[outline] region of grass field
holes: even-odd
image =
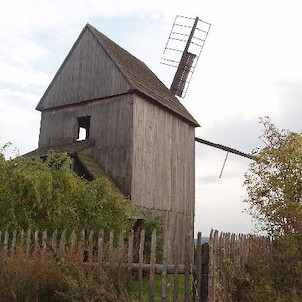
[[[170,302],[174,302],[173,297],[174,280],[174,276],[172,275],[168,275],[167,278],[167,301]],[[161,300],[161,275],[156,275],[155,278],[155,282],[154,301],[156,302],[160,302]],[[185,281],[184,275],[179,275],[178,278],[178,301],[183,301],[184,299],[185,287],[184,281]],[[149,301],[149,278],[147,275],[144,279],[143,286],[143,301]],[[133,284],[133,289],[132,291],[133,293],[132,298],[133,296],[133,301],[138,301],[138,281],[134,281]],[[190,287],[189,291],[191,294],[192,290],[192,279],[190,276],[190,284],[189,282]]]

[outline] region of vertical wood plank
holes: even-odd
[[[46,252],[47,248],[47,230],[44,230],[42,234],[42,251],[45,252]]]
[[[88,257],[88,261],[91,265],[93,261],[94,246],[92,245],[94,245],[93,240],[94,231],[92,230],[91,230],[89,236],[89,246]]]
[[[214,257],[214,250],[213,252],[214,244],[214,232],[215,231],[211,230],[209,242],[209,264],[208,283],[208,302],[214,302],[213,297],[213,279],[214,265],[213,261]]]
[[[129,235],[128,242],[128,268],[129,276],[128,289],[131,293],[132,289],[132,272],[133,254],[133,249],[134,237],[134,233],[132,229]]]
[[[156,262],[156,247],[157,243],[156,241],[157,237],[156,233],[156,229],[155,228],[152,232],[151,239],[151,247],[150,266],[150,271],[149,290],[149,300],[150,302],[154,302],[154,298],[155,280],[155,272],[156,266],[155,268]]]
[[[145,232],[144,228],[141,232],[140,237],[139,256],[139,263],[138,276],[139,280],[138,285],[138,300],[139,302],[143,301],[143,296],[142,298],[143,290],[143,266],[144,250],[145,236]]]
[[[61,234],[60,243],[60,254],[63,259],[65,255],[65,251],[66,235],[66,229],[64,229]]]
[[[15,251],[16,243],[16,237],[17,231],[15,230],[14,229],[13,234],[11,246],[11,253],[12,255]]]
[[[114,230],[112,230],[110,231],[109,240],[109,244],[108,257],[108,261],[111,262],[112,260],[113,255],[114,239]]]
[[[73,254],[75,250],[76,246],[77,236],[75,231],[73,230],[70,237],[70,250],[71,254]]]
[[[169,242],[168,244],[169,234],[169,230],[165,228],[164,237],[163,258],[162,271],[162,276],[161,285],[162,289],[161,294],[161,300],[162,302],[166,302],[167,300],[167,273],[168,255],[168,250]]]
[[[97,254],[98,256],[98,260],[97,258],[99,266],[102,266],[103,264],[103,258],[104,250],[103,252],[104,246],[104,231],[103,229],[99,231],[98,238],[98,250]]]
[[[82,253],[85,245],[86,234],[85,229],[81,229],[83,230],[81,231],[79,240],[78,245],[78,249],[80,253]]]
[[[34,235],[34,246],[36,250],[39,246],[39,232],[36,228]]]
[[[179,236],[176,235],[176,236],[174,244],[174,271],[173,290],[173,301],[178,301],[179,297],[179,258]]]
[[[24,244],[25,240],[24,236],[25,238],[25,233],[23,229],[20,231],[20,246],[22,249],[23,251],[24,248]]]
[[[8,248],[9,236],[9,232],[7,231],[5,231],[4,236],[4,255],[7,255],[9,247]]]
[[[53,251],[56,252],[57,248],[57,235],[58,231],[56,230],[55,230],[52,235],[51,246]]]
[[[191,239],[189,235],[186,236],[185,245],[185,285],[185,295],[184,300],[185,302],[189,302],[190,296],[190,276],[191,252]]]
[[[31,229],[28,229],[26,239],[26,258],[28,259],[30,255],[31,238]]]
[[[196,280],[195,285],[195,290],[196,300],[199,301],[200,301],[201,297],[201,290],[202,270],[202,236],[201,232],[198,232],[197,236],[197,240],[195,254],[195,258],[194,256],[196,268],[195,276]]]
[[[124,248],[124,233],[122,230],[119,237],[119,247],[118,245],[119,256],[121,256]]]

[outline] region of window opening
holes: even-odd
[[[78,134],[77,141],[79,141],[84,140],[89,138],[90,120],[90,116],[86,116],[84,117],[78,117]]]

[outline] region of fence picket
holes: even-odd
[[[101,266],[103,265],[103,258],[104,250],[103,252],[104,246],[104,231],[103,229],[99,231],[98,238],[98,245],[97,258],[98,256],[97,260],[100,267]]]
[[[179,286],[179,280],[178,276],[179,272],[179,248],[178,250],[179,242],[179,236],[176,236],[175,242],[174,245],[174,263],[175,267],[174,272],[173,289],[173,301],[178,301],[179,297],[178,298]]]
[[[128,261],[127,265],[129,274],[128,288],[131,292],[132,278],[132,272],[138,272],[138,301],[143,301],[143,273],[149,273],[149,301],[154,302],[155,298],[155,274],[161,274],[161,301],[165,302],[170,298],[174,301],[179,301],[179,274],[184,274],[184,282],[185,288],[184,301],[203,301],[214,302],[222,299],[221,295],[226,294],[221,292],[225,284],[225,266],[226,260],[231,262],[244,273],[250,252],[255,246],[260,246],[269,251],[273,248],[272,241],[266,237],[258,237],[240,234],[221,233],[211,230],[209,244],[202,244],[202,235],[198,233],[196,244],[194,248],[194,263],[192,263],[193,247],[193,242],[188,234],[185,241],[184,262],[179,263],[179,237],[175,236],[174,244],[173,259],[168,258],[169,253],[168,246],[169,230],[165,229],[164,235],[162,264],[156,264],[157,235],[155,229],[151,234],[150,263],[144,263],[145,245],[146,238],[145,229],[141,231],[139,240],[138,258],[134,264],[134,234],[132,230],[128,238]],[[47,251],[47,246],[51,246],[54,251],[58,251],[63,258],[67,248],[72,252],[76,252],[76,246],[80,247],[80,251],[84,256],[84,261],[88,260],[90,264],[97,263],[101,266],[114,259],[114,254],[120,255],[124,248],[124,232],[120,233],[116,250],[114,243],[114,232],[110,231],[108,243],[108,258],[104,259],[104,251],[105,241],[104,230],[99,231],[98,236],[94,236],[94,230],[90,231],[88,239],[88,250],[84,249],[86,233],[83,229],[78,236],[74,230],[67,239],[67,231],[63,230],[60,234],[56,229],[49,237],[46,229],[42,232],[37,230],[33,233],[29,228],[26,233],[22,229],[19,234],[15,229],[12,233],[0,231],[0,237],[1,257],[9,254],[13,255],[17,246],[25,247],[25,257],[29,258],[36,249],[41,247],[43,252]],[[172,296],[168,298],[167,278],[167,274],[173,274],[173,289]],[[194,276],[192,291],[194,296],[190,296],[190,275]],[[59,247],[58,244],[58,236],[60,236]]]
[[[66,235],[66,229],[64,229],[61,234],[60,243],[60,254],[63,259],[65,255],[65,251]]]
[[[168,245],[169,231],[167,228],[164,233],[164,239],[163,256],[162,273],[162,277],[161,288],[162,286],[161,300],[162,302],[166,302],[167,300],[167,274],[168,256]]]
[[[42,234],[42,251],[45,252],[47,248],[47,230],[44,230]]]
[[[17,233],[15,229],[13,232],[13,236],[11,246],[11,253],[13,254],[15,250],[16,242],[16,233]]]
[[[75,249],[76,245],[77,237],[76,232],[73,230],[70,237],[70,252],[73,253]]]
[[[94,245],[93,238],[94,232],[95,231],[91,230],[89,236],[89,244],[88,259],[88,260],[91,265],[93,261]]]
[[[26,258],[28,259],[30,255],[30,251],[31,237],[31,230],[30,228],[27,232],[26,241]]]
[[[51,246],[53,251],[55,252],[57,248],[57,238],[58,232],[59,231],[55,230],[52,235]]]
[[[131,293],[132,289],[132,272],[133,254],[133,249],[134,237],[134,233],[132,229],[131,231],[128,238],[128,268],[129,276],[128,289]]]
[[[138,278],[139,278],[138,283],[138,301],[141,302],[143,298],[142,299],[143,287],[143,271],[144,251],[145,235],[145,231],[144,228],[141,232],[140,237],[139,256],[139,261]]]
[[[201,232],[198,232],[197,239],[195,255],[195,263],[196,267],[195,278],[197,280],[194,280],[195,290],[194,288],[195,294],[195,300],[198,301],[199,301],[201,296],[201,292],[202,272],[202,239]]]
[[[151,236],[151,247],[150,266],[150,271],[149,290],[149,301],[152,302],[154,301],[154,297],[155,279],[156,259],[156,241],[157,237],[156,233],[156,229],[154,229]]]
[[[109,239],[109,243],[108,258],[109,263],[112,259],[113,253],[114,237],[114,230],[111,230],[110,232]]]
[[[190,288],[189,283],[190,285],[190,270],[191,256],[191,252],[190,237],[188,234],[185,239],[185,279],[184,283],[185,289],[185,295],[184,300],[185,302],[189,302],[189,298]]]
[[[5,231],[4,236],[4,255],[7,255],[8,251],[8,250],[9,246],[8,248],[9,236],[9,232],[7,231]]]

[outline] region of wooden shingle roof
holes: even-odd
[[[199,126],[198,122],[193,117],[174,95],[158,78],[148,67],[147,65],[135,57],[89,24],[85,25],[94,35],[98,41],[132,86],[133,90],[139,92],[157,102],[157,103],[173,112],[190,122],[196,126]]]

